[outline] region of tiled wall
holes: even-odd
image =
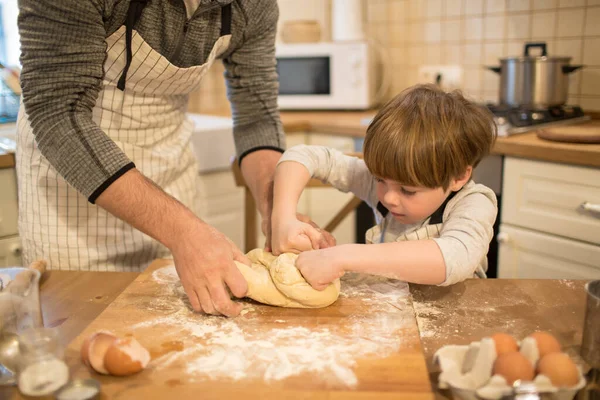
[[[485,69],[485,65],[499,65],[499,57],[521,55],[525,41],[547,41],[549,55],[572,56],[571,64],[584,64],[585,68],[571,75],[569,89],[569,104],[580,104],[586,110],[600,111],[600,0],[365,0],[366,32],[389,48],[393,74],[390,96],[406,87],[418,82],[419,66],[445,64],[463,66],[463,89],[471,96],[480,100],[497,101],[499,80],[496,74]],[[279,0],[280,10],[280,25],[288,19],[317,19],[323,26],[324,40],[329,39],[331,7],[328,0]],[[222,71],[213,70],[200,92],[191,102],[191,106],[202,112],[209,112],[211,108],[227,106],[222,80]]]

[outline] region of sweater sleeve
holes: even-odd
[[[276,0],[262,0],[254,3],[246,3],[247,8],[243,8],[238,11],[246,14],[247,25],[245,29],[243,42],[226,57],[223,61],[226,70],[227,94],[231,104],[232,115],[234,123],[234,136],[237,154],[239,160],[251,152],[261,149],[271,149],[283,152],[285,148],[285,139],[279,113],[277,102],[279,84],[276,68],[275,47],[276,27],[279,14]]]
[[[306,167],[312,177],[330,185],[343,192],[351,192],[361,199],[368,203],[370,207],[375,207],[377,203],[375,180],[368,170],[363,160],[356,157],[346,155],[337,150],[322,146],[306,145],[298,145],[287,150],[282,157],[279,162],[293,161],[301,164]]]
[[[21,50],[23,103],[40,152],[67,182],[92,202],[115,180],[134,165],[119,148],[92,120],[92,111],[101,88],[106,45],[103,18],[104,1],[100,0],[66,0],[60,1],[38,0],[19,0],[20,12],[18,22],[21,41]]]
[[[448,286],[472,277],[486,255],[493,235],[493,227],[497,214],[497,201],[493,192],[488,188],[484,193],[475,192],[461,198],[445,218],[439,238],[433,239],[438,245],[442,253],[446,267],[446,280],[440,286]]]

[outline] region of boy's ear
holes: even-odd
[[[454,179],[451,183],[449,189],[454,192],[459,190],[470,180],[472,173],[473,169],[472,166],[468,166],[462,176]]]

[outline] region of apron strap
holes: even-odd
[[[231,33],[232,7],[230,2],[229,4],[225,5],[221,10],[221,25],[220,36],[230,35]]]
[[[430,219],[428,225],[433,225],[438,224],[443,222],[443,214],[448,203],[460,190],[459,191],[453,192],[449,195],[439,208],[430,216]]]
[[[128,10],[126,20],[126,64],[117,84],[117,88],[124,92],[126,81],[126,76],[132,60],[132,51],[131,47],[132,43],[132,33],[133,27],[138,19],[139,19],[144,8],[150,0],[131,0]]]

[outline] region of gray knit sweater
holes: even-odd
[[[92,120],[92,111],[102,84],[106,45],[104,40],[124,24],[130,0],[19,0],[20,13],[18,22],[21,39],[21,50],[23,101],[40,151],[69,184],[93,201],[114,177],[131,162],[109,137]],[[230,47],[222,57],[226,70],[225,74],[234,122],[234,135],[238,157],[260,148],[284,149],[285,145],[277,104],[278,87],[274,46],[278,13],[276,0],[201,0],[199,7],[189,21],[185,36],[182,30],[187,19],[184,0],[150,0],[134,28],[148,44],[175,65],[185,67],[203,64],[219,36],[222,6],[232,2],[232,35]]]

